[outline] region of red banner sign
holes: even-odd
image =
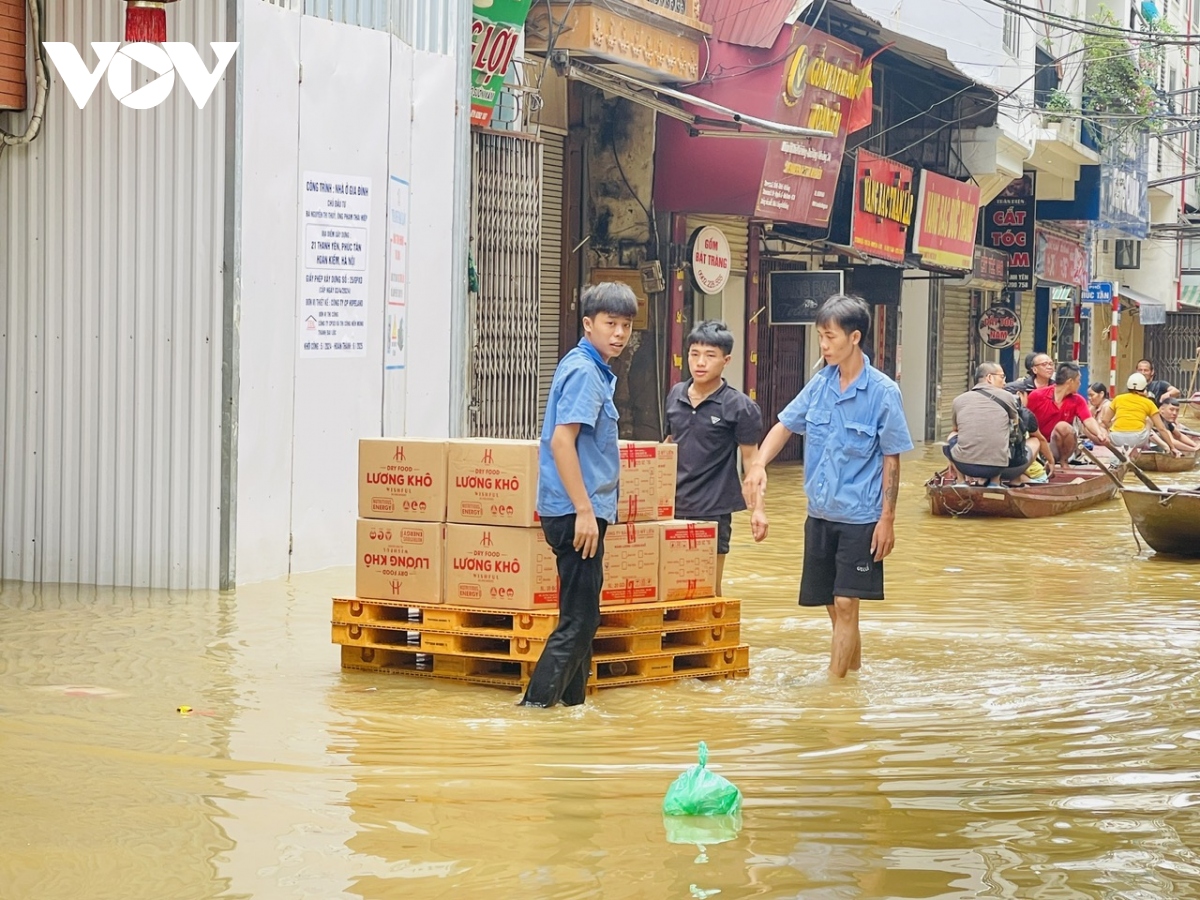
[[[864,88],[860,49],[804,26],[805,38],[789,59],[776,109],[775,119],[782,123],[832,132],[829,138],[798,138],[769,142],[754,215],[771,219],[821,227],[829,223],[846,136],[847,119],[853,101]]]
[[[980,193],[978,186],[962,182],[925,170],[922,174],[913,227],[913,252],[920,255],[924,264],[946,269],[967,271],[972,269]]]
[[[1039,278],[1061,284],[1086,288],[1089,282],[1087,254],[1082,243],[1068,238],[1047,232],[1039,228],[1036,234],[1037,253],[1036,264],[1036,273]]]
[[[904,262],[907,233],[913,219],[915,200],[913,189],[913,170],[909,167],[860,149],[857,155],[851,243],[853,247],[868,255],[896,262]]]

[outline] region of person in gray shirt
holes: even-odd
[[[969,483],[996,485],[1018,479],[1040,451],[1048,459],[1052,460],[1049,445],[1038,429],[1036,419],[1004,389],[1004,370],[998,363],[986,362],[976,367],[976,386],[953,400],[953,431],[943,449],[954,471],[964,476]],[[1018,423],[1026,439],[1023,457],[1016,459],[1010,455],[1009,433],[1014,420]],[[1053,475],[1052,461],[1047,471]]]

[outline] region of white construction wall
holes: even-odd
[[[242,583],[353,562],[358,439],[387,433],[444,436],[450,433],[450,296],[453,279],[466,277],[450,268],[453,203],[456,68],[451,57],[413,50],[388,33],[308,17],[265,3],[247,3],[244,26],[240,359],[238,407],[236,582]],[[364,348],[322,356],[304,353],[305,238],[303,217],[306,174],[318,174],[368,188]],[[410,197],[405,226],[408,264],[399,353],[386,354],[388,314],[389,238],[389,184],[405,183]]]

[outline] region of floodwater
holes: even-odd
[[[339,670],[337,648],[329,643],[330,596],[353,588],[350,568],[218,594],[3,585],[0,609],[0,899],[87,898],[719,898],[1200,898],[1200,561],[1169,561],[1138,550],[1120,501],[1064,517],[1030,522],[933,519],[920,486],[934,467],[935,449],[906,456],[887,600],[863,609],[863,672],[836,684],[826,678],[828,617],[795,607],[803,500],[796,468],[773,467],[769,543],[755,547],[738,521],[725,593],[744,598],[742,635],[753,648],[749,679],[610,690],[575,710],[521,710],[512,691]],[[745,800],[740,830],[715,830],[703,845],[669,842],[659,806],[669,782],[694,759],[699,740],[707,740],[712,767],[741,787]]]

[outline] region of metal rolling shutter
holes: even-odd
[[[939,331],[939,386],[937,412],[936,440],[944,440],[951,429],[953,399],[970,387],[969,359],[971,291],[967,289],[945,287],[942,299],[942,315]]]
[[[538,407],[539,413],[545,409],[552,380],[558,361],[558,345],[560,325],[564,199],[564,174],[565,136],[543,128],[542,190],[541,211],[541,249],[539,279]]]
[[[479,292],[471,296],[468,314],[470,332],[470,431],[473,436],[531,439],[538,435],[539,344],[540,332],[541,178],[542,142],[509,134],[473,131],[472,243],[479,280]]]
[[[731,267],[733,271],[745,272],[747,268],[748,252],[748,219],[736,216],[702,215],[688,214],[687,219],[687,230],[689,237],[696,229],[708,225],[716,226],[724,233],[730,245],[731,259]]]

